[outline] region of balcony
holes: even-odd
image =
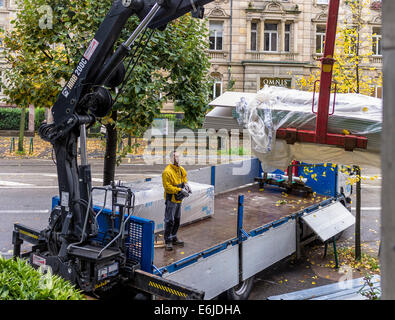
[[[284,54],[286,61],[295,61],[296,59],[297,54],[295,53],[286,53]]]
[[[382,58],[382,56],[380,55],[374,55],[370,57],[370,62],[374,64],[381,64],[383,63]]]
[[[210,50],[208,51],[209,55],[211,61],[225,61],[227,59],[228,53],[224,51],[218,51]]]
[[[286,52],[271,52],[247,51],[246,54],[246,60],[259,61],[267,60],[272,61],[292,61],[290,62],[296,61],[296,57],[297,55],[296,53]]]
[[[247,50],[246,55],[247,60],[251,60],[255,61],[264,60],[265,56],[265,54],[264,52],[254,51],[248,51]]]

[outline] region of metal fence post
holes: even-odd
[[[31,138],[30,141],[29,150],[29,154],[32,154],[34,151],[34,145],[33,138]]]
[[[361,170],[359,166],[354,166],[355,171],[357,175],[356,192],[356,212],[355,233],[355,259],[360,261],[361,257],[361,205]]]
[[[336,240],[334,236],[333,239],[333,245],[335,260],[336,265],[335,268],[338,269],[339,267],[338,256],[336,244]]]
[[[238,206],[237,227],[237,236],[238,240],[239,260],[239,282],[240,284],[243,280],[243,243],[242,239],[243,233],[242,234],[243,224],[243,213],[244,195],[239,195],[238,200]]]
[[[10,148],[10,152],[11,154],[14,150],[15,152],[15,138],[11,138]]]

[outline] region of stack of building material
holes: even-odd
[[[382,125],[382,100],[376,98],[355,94],[337,94],[334,113],[328,119],[328,132],[333,133],[338,133],[360,135],[368,138],[368,150],[357,150],[353,152],[346,152],[340,148],[331,146],[301,143],[289,145],[284,141],[276,140],[275,133],[278,128],[295,128],[301,130],[315,130],[316,116],[312,111],[313,93],[277,87],[266,87],[256,94],[227,92],[210,104],[216,108],[206,116],[205,128],[224,129],[238,129],[243,128],[247,129],[252,140],[253,152],[264,164],[267,169],[284,169],[290,161],[296,159],[301,161],[318,162],[333,162],[345,164],[379,165],[380,161],[379,156]],[[317,111],[318,93],[314,100],[314,110]],[[330,112],[332,111],[333,99],[330,105]]]
[[[243,125],[239,124],[235,116],[236,105],[243,97],[248,101],[252,101],[257,95],[252,93],[232,92],[228,91],[210,103],[210,106],[215,108],[206,115],[203,127],[209,129],[213,129],[217,130],[224,129],[228,130],[235,129],[243,130]]]
[[[121,184],[130,188],[135,195],[135,208],[133,216],[144,218],[155,222],[155,233],[159,232],[164,230],[164,217],[165,209],[164,190],[161,179],[156,178],[151,181],[143,181]],[[214,187],[210,185],[188,182],[192,190],[192,194],[182,202],[182,209],[181,225],[188,224],[214,215]],[[93,202],[95,206],[102,207],[104,203],[104,191],[100,190],[94,190],[93,197]],[[105,207],[111,210],[111,197],[107,197]]]

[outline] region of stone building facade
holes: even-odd
[[[206,6],[205,14],[209,22],[210,34],[210,48],[209,53],[212,65],[211,74],[215,80],[213,91],[214,98],[230,88],[235,91],[255,92],[267,84],[290,87],[294,88],[296,84],[296,77],[308,75],[319,66],[319,59],[322,57],[328,10],[328,0],[274,0],[270,1],[262,0],[216,0]],[[377,51],[370,57],[370,66],[376,66],[381,70],[382,66],[381,43],[381,11],[380,1],[372,0],[367,10],[366,21],[363,32],[370,33],[376,43],[367,44],[365,49]],[[339,14],[339,23],[344,23],[352,14],[345,0],[341,0],[341,6]],[[381,88],[372,88],[372,94],[381,97]],[[377,77],[376,73],[371,77]]]
[[[209,22],[210,34],[210,47],[209,54],[212,65],[211,74],[215,80],[213,91],[213,97],[218,96],[230,87],[235,91],[255,92],[266,84],[295,87],[296,77],[310,74],[312,70],[317,68],[322,55],[329,0],[216,0],[206,6],[205,15]],[[367,14],[367,21],[364,32],[375,34],[376,46],[367,44],[367,48],[377,51],[370,58],[371,66],[382,67],[381,42],[381,10],[374,5],[382,1],[376,0],[371,0],[371,8]],[[11,26],[10,22],[16,15],[17,8],[14,0],[0,0],[0,29],[9,30]],[[343,22],[350,13],[345,2],[350,0],[341,0],[339,23]],[[373,95],[381,97],[381,88],[372,88]],[[0,69],[5,68],[5,62],[0,53]],[[372,77],[378,76],[373,73]]]

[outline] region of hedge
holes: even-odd
[[[19,127],[21,112],[21,108],[0,108],[0,130],[14,130],[18,131]],[[167,119],[174,122],[175,130],[177,130],[188,127],[183,124],[183,114],[161,114],[156,118],[161,119]],[[45,120],[45,108],[35,108],[35,130],[37,131],[42,122]],[[100,130],[101,124],[97,122],[89,131],[90,135],[95,136],[100,134]],[[29,115],[26,111],[25,130],[28,130],[28,123]]]
[[[45,108],[35,108],[35,130],[39,130],[38,129],[41,124],[45,119]]]
[[[18,259],[6,259],[0,256],[0,300],[86,300],[85,296],[70,283],[57,275],[53,275],[49,272],[45,273],[35,269],[24,260]]]
[[[0,130],[19,130],[20,121],[21,113],[21,109],[17,108],[0,108]],[[25,130],[29,129],[28,128],[28,122],[29,116],[28,112],[26,112],[25,125]]]
[[[21,108],[0,108],[0,130],[19,130],[20,121],[21,113]],[[40,125],[45,119],[45,108],[35,108],[35,129],[37,130]],[[25,115],[25,130],[28,130],[29,112],[27,111]]]

